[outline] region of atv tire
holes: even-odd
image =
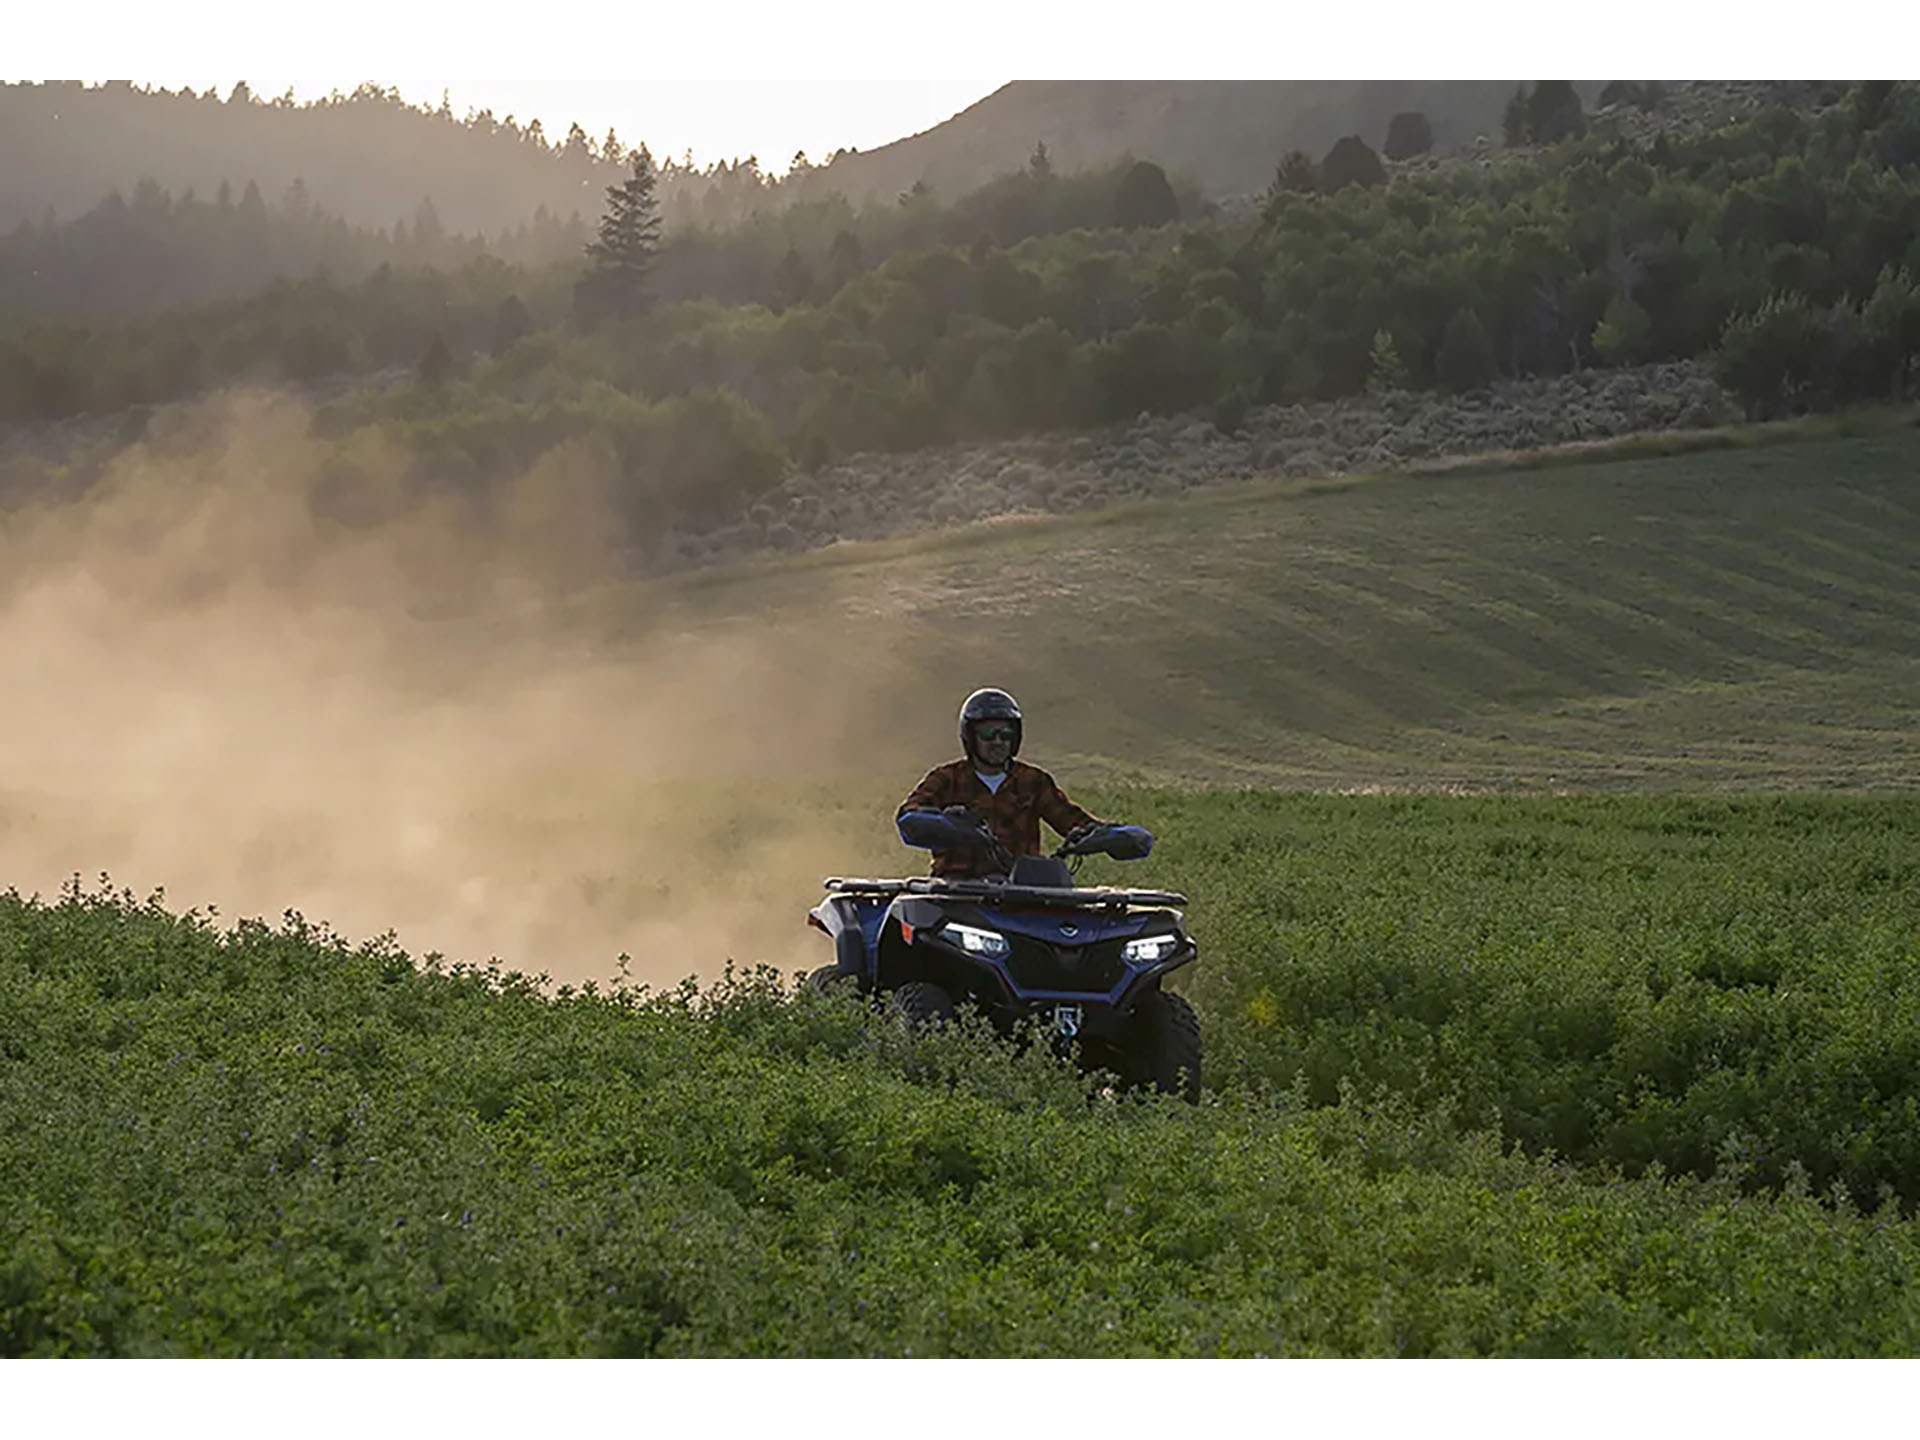
[[[891,1003],[895,1012],[914,1030],[945,1024],[953,1018],[955,1011],[953,1001],[945,990],[937,985],[925,982],[910,982],[900,986],[892,992]]]
[[[1178,995],[1156,990],[1143,997],[1135,1010],[1135,1029],[1129,1049],[1127,1078],[1134,1089],[1149,1086],[1163,1094],[1177,1094],[1191,1103],[1199,1101],[1202,1085],[1202,1039],[1197,1017],[1190,1003]]]
[[[841,970],[836,964],[813,969],[802,979],[801,988],[809,993],[828,994],[850,993],[858,989],[858,976]]]

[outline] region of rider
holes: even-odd
[[[1041,854],[1039,825],[1042,820],[1067,839],[1077,839],[1087,830],[1104,823],[1070,800],[1046,771],[1015,759],[1022,739],[1022,713],[1013,697],[1001,689],[985,688],[970,693],[960,710],[959,731],[964,757],[931,769],[899,806],[895,819],[911,810],[942,810],[956,817],[970,812],[1015,857]],[[977,878],[997,871],[988,846],[934,852],[932,875],[947,878]]]

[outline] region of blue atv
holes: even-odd
[[[1074,861],[1095,853],[1126,861],[1147,856],[1153,837],[1140,826],[1101,825],[1076,835],[1050,856],[1011,856],[976,817],[961,811],[909,811],[899,818],[899,833],[908,845],[939,851],[978,847],[991,855],[996,874],[984,879],[826,879],[827,896],[807,916],[835,945],[836,964],[810,973],[804,984],[814,989],[853,986],[865,995],[884,996],[914,1024],[940,1023],[951,1017],[958,1003],[971,1002],[1009,1035],[1022,1020],[1037,1018],[1059,1052],[1073,1056],[1083,1070],[1109,1070],[1128,1088],[1151,1088],[1197,1101],[1201,1087],[1201,1036],[1195,1012],[1185,999],[1161,988],[1166,975],[1196,960],[1198,949],[1183,927],[1184,896],[1173,892],[1076,886]]]

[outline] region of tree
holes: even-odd
[[[533,329],[531,317],[523,300],[517,293],[508,296],[501,303],[496,314],[488,351],[496,359],[518,340],[531,333]]]
[[[1596,326],[1592,338],[1594,350],[1604,365],[1623,366],[1635,364],[1646,358],[1653,331],[1653,322],[1647,311],[1629,297],[1616,294],[1609,302],[1603,318]]]
[[[1319,190],[1320,174],[1318,165],[1304,150],[1294,149],[1289,151],[1277,162],[1273,179],[1268,188],[1268,200],[1284,193],[1315,193]]]
[[[1052,178],[1054,172],[1052,163],[1044,141],[1038,141],[1028,163],[1028,173],[1036,180],[1043,182]]]
[[[1433,137],[1430,123],[1423,113],[1410,111],[1395,114],[1390,120],[1383,148],[1385,156],[1388,160],[1401,161],[1428,153],[1432,149]]]
[[[1776,292],[1752,313],[1736,316],[1728,322],[1713,360],[1715,374],[1722,384],[1764,419],[1804,408],[1816,383],[1825,343],[1821,317],[1802,295]]]
[[[1146,161],[1137,161],[1125,172],[1116,190],[1113,205],[1113,223],[1123,228],[1154,228],[1177,221],[1180,216],[1180,206],[1164,171],[1159,165]]]
[[[655,171],[650,153],[644,143],[633,152],[629,177],[619,184],[606,187],[607,205],[599,223],[597,238],[584,247],[592,267],[576,292],[576,310],[584,301],[589,310],[604,308],[620,313],[637,313],[646,304],[648,276],[658,252],[661,225],[655,193]]]
[[[1377,395],[1408,388],[1407,372],[1396,343],[1390,331],[1382,329],[1374,333],[1369,358],[1369,370],[1366,387],[1368,393]]]
[[[453,361],[449,348],[441,332],[436,329],[432,334],[428,345],[417,366],[417,375],[420,384],[427,389],[436,390],[443,386],[452,371]]]
[[[1524,85],[1516,89],[1505,106],[1502,119],[1503,142],[1510,148],[1516,148],[1528,142],[1526,102],[1527,91]]]
[[[1449,391],[1463,392],[1483,387],[1495,379],[1497,368],[1492,341],[1478,315],[1471,309],[1456,310],[1447,326],[1435,362],[1436,379]]]
[[[1886,117],[1895,82],[1887,80],[1862,81],[1854,90],[1852,96],[1856,128],[1862,135],[1877,128]]]
[[[857,236],[850,230],[840,229],[829,246],[827,286],[830,294],[835,294],[866,270],[866,262],[863,248]]]
[[[1503,135],[1509,147],[1530,144],[1547,145],[1578,138],[1586,133],[1586,118],[1577,93],[1569,81],[1539,81],[1530,89],[1522,84],[1508,103],[1503,118]]]
[[[1884,269],[1863,312],[1868,337],[1895,394],[1902,397],[1913,393],[1920,378],[1920,291],[1907,271]]]
[[[777,307],[782,310],[804,304],[812,297],[813,279],[811,271],[795,247],[789,245],[774,273],[773,286]]]
[[[1357,184],[1369,187],[1385,184],[1387,176],[1379,156],[1357,135],[1349,135],[1336,142],[1319,166],[1320,186],[1323,193],[1332,194],[1350,185]]]

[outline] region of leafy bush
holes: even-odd
[[[1766,417],[1796,413],[1809,406],[1828,348],[1828,331],[1823,319],[1803,295],[1789,293],[1772,295],[1760,308],[1729,321],[1714,359],[1716,373],[1723,384],[1759,414]]]
[[[1015,1052],[970,1022],[918,1039],[847,998],[800,997],[764,970],[661,993],[545,987],[520,974],[413,960],[387,940],[352,946],[298,915],[217,930],[207,917],[76,885],[56,903],[0,902],[0,1351],[9,1355],[1076,1354],[1905,1354],[1920,1344],[1914,1225],[1789,1172],[1783,1194],[1741,1195],[1803,1144],[1892,1161],[1911,1129],[1911,967],[1899,964],[1911,819],[1898,807],[1507,804],[1133,794],[1127,808],[1178,841],[1208,953],[1202,1015],[1228,1081],[1202,1105],[1108,1099],[1035,1047]],[[1519,1155],[1475,1117],[1491,1104],[1510,1128],[1578,1139],[1599,1118],[1607,1147],[1708,1145],[1709,1182]]]

